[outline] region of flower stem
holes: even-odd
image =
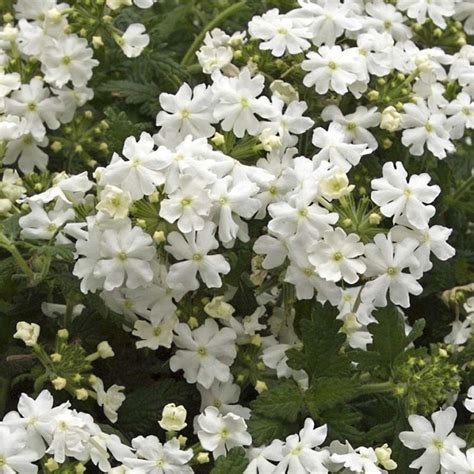
[[[193,62],[194,54],[197,50],[202,42],[207,32],[218,26],[222,22],[227,18],[231,16],[244,7],[246,3],[246,0],[243,0],[239,2],[232,5],[223,11],[207,24],[205,28],[201,32],[195,39],[190,47],[185,54],[181,62],[181,66],[188,66]]]
[[[10,253],[13,257],[18,265],[29,279],[33,281],[35,278],[35,274],[28,265],[26,261],[22,256],[14,244],[2,233],[0,233],[0,247],[2,247]]]

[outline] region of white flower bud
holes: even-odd
[[[104,359],[112,357],[115,355],[111,347],[107,341],[103,341],[98,344],[97,348],[97,352],[98,352],[100,358]]]
[[[393,132],[399,129],[401,122],[401,114],[393,106],[389,106],[383,110],[381,120],[380,128],[389,132]]]
[[[34,323],[29,324],[29,323],[23,321],[19,321],[16,326],[16,332],[13,337],[16,339],[20,339],[24,342],[26,346],[34,346],[37,342],[40,332],[40,326]]]
[[[107,213],[111,217],[115,219],[122,219],[127,217],[132,200],[130,193],[112,185],[107,185],[101,194],[101,201],[96,205],[97,210]]]
[[[186,420],[187,412],[183,405],[177,406],[173,403],[171,403],[164,406],[162,414],[162,418],[159,422],[159,424],[164,430],[169,431],[179,431],[183,429],[187,426]]]
[[[288,83],[281,80],[275,80],[270,84],[270,89],[276,96],[282,100],[287,104],[291,102],[299,99],[298,93],[291,84]]]
[[[325,198],[330,200],[334,199],[338,199],[350,193],[354,189],[354,185],[349,185],[349,181],[347,176],[344,172],[340,171],[328,177],[321,179],[320,184],[320,190],[322,194]]]
[[[207,314],[213,318],[218,319],[226,319],[224,320],[230,319],[233,314],[235,310],[232,305],[224,301],[224,296],[215,296],[209,303],[204,306],[204,310]]]
[[[5,215],[11,210],[12,206],[12,204],[10,200],[9,199],[1,198],[0,199],[0,215],[4,216]]]

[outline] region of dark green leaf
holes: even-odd
[[[217,459],[214,468],[210,472],[213,474],[242,474],[245,470],[249,463],[248,459],[246,458],[244,448],[237,447],[230,450],[225,457],[221,456]]]

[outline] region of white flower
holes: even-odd
[[[248,237],[240,235],[242,224],[239,217],[249,219],[260,209],[260,201],[254,197],[259,189],[257,185],[249,181],[234,179],[230,176],[226,176],[215,183],[211,189],[209,195],[214,204],[212,215],[214,220],[218,226],[218,236],[222,243],[230,243],[238,237],[244,241],[249,241]]]
[[[455,0],[397,0],[397,7],[401,10],[407,12],[408,17],[415,19],[421,24],[425,23],[428,15],[436,25],[443,29],[446,28],[446,22],[445,17],[449,17],[453,16],[455,11],[454,8]]]
[[[132,440],[132,445],[136,452],[136,457],[126,457],[122,459],[124,466],[128,468],[126,472],[141,474],[192,474],[193,470],[186,464],[193,458],[193,449],[181,450],[179,442],[176,438],[172,439],[164,444],[161,443],[156,436],[151,435],[146,437],[138,436]]]
[[[178,229],[185,234],[194,231],[199,231],[203,229],[206,222],[205,218],[209,215],[211,208],[211,200],[209,199],[208,192],[201,181],[190,175],[184,175],[181,179],[181,184],[179,189],[173,193],[166,199],[161,202],[160,207],[159,215],[167,221],[171,223],[177,222]]]
[[[146,347],[156,351],[160,347],[170,348],[173,338],[173,331],[176,327],[178,323],[178,319],[174,313],[170,314],[166,311],[163,311],[163,307],[161,304],[157,304],[151,311],[145,314],[141,312],[141,316],[146,317],[147,321],[139,320],[135,321],[134,326],[133,335],[142,339],[135,344],[138,349]]]
[[[474,5],[471,1],[467,0],[465,1],[458,1],[455,5],[455,13],[454,18],[458,20],[466,20],[463,26],[466,33],[470,35],[474,34]]]
[[[402,115],[402,127],[404,130],[402,136],[402,142],[404,146],[409,147],[410,153],[416,156],[420,156],[423,154],[425,145],[437,158],[442,159],[446,157],[448,153],[453,152],[455,148],[450,139],[446,116],[438,112],[431,112],[424,100],[418,100],[417,104],[408,103],[404,105],[405,114]]]
[[[316,428],[313,420],[308,417],[305,421],[304,426],[299,433],[288,436],[282,449],[283,458],[279,463],[274,471],[275,474],[283,474],[287,472],[304,474],[306,473],[310,474],[314,473],[323,474],[328,472],[326,464],[329,460],[330,455],[328,451],[323,449],[316,449],[325,441],[327,434],[327,426],[325,425]]]
[[[134,0],[134,4],[140,8],[145,9],[152,7],[153,5],[157,0]]]
[[[307,87],[315,86],[315,89],[318,94],[326,94],[328,90],[332,90],[339,94],[344,95],[348,90],[348,86],[352,85],[359,79],[361,72],[355,49],[350,49],[344,50],[339,46],[321,46],[317,52],[310,51],[307,55],[307,59],[301,63],[301,67],[304,71],[308,71],[303,80],[303,84]]]
[[[464,404],[467,410],[468,410],[472,413],[474,413],[474,385],[468,389],[467,396],[464,402]]]
[[[162,414],[162,418],[159,422],[159,424],[164,430],[169,431],[180,431],[187,426],[186,420],[187,412],[183,405],[176,406],[174,403],[168,403],[163,409]]]
[[[327,280],[336,282],[342,279],[346,282],[352,284],[356,283],[360,277],[357,275],[363,273],[366,268],[364,263],[356,258],[364,253],[364,245],[361,243],[358,235],[354,234],[347,235],[342,229],[338,227],[333,231],[326,231],[323,235],[321,240],[316,242],[310,248],[309,260],[316,268],[316,272],[323,278]]]
[[[72,410],[63,410],[51,420],[46,423],[47,427],[40,424],[40,430],[47,430],[47,440],[50,447],[46,450],[46,454],[53,455],[54,460],[59,463],[64,463],[68,456],[81,460],[86,460],[88,457],[88,450],[86,446],[90,438],[91,434],[89,430],[89,426],[93,421],[90,415],[82,413],[78,413]]]
[[[20,339],[24,342],[26,346],[32,346],[36,345],[40,332],[40,326],[34,323],[27,323],[23,321],[19,321],[16,326],[16,332],[13,337],[16,339]]]
[[[444,410],[442,409],[432,414],[431,417],[434,427],[425,417],[417,415],[411,415],[408,419],[410,425],[413,431],[405,431],[400,433],[399,437],[401,441],[407,448],[416,450],[421,449],[425,449],[424,453],[410,464],[409,468],[420,469],[420,474],[429,474],[437,472],[444,463],[445,458],[447,454],[452,452],[454,448],[462,448],[467,444],[455,434],[451,432],[454,426],[457,415],[456,411],[454,407],[449,407]]]
[[[75,35],[69,34],[57,40],[53,39],[46,50],[41,57],[42,65],[42,69],[45,74],[45,80],[49,83],[57,87],[61,88],[70,80],[75,88],[85,86],[92,76],[92,69],[100,63],[96,60],[92,59],[93,53],[86,40]]]
[[[282,450],[284,443],[280,440],[273,440],[269,446],[251,447],[247,450],[247,457],[251,460],[243,474],[273,474],[275,469],[275,465],[269,461],[281,461],[282,457]]]
[[[236,334],[234,330],[229,328],[220,329],[215,321],[208,318],[202,326],[192,331],[187,324],[181,323],[177,326],[174,341],[178,349],[175,354],[170,360],[170,367],[172,371],[183,370],[185,379],[189,384],[198,382],[206,388],[210,387],[214,380],[225,382],[229,380],[230,374],[229,366],[233,363],[237,353],[235,344]]]
[[[247,426],[243,418],[232,413],[229,413],[223,417],[217,408],[211,406],[206,408],[202,414],[197,417],[195,430],[203,448],[213,453],[214,458],[224,455],[231,449],[238,446],[249,446],[253,440],[247,430]]]
[[[442,226],[436,225],[429,228],[412,230],[402,226],[396,226],[392,228],[391,233],[392,237],[395,242],[399,242],[406,238],[413,238],[419,241],[419,245],[414,254],[418,261],[419,265],[418,269],[412,269],[413,274],[421,276],[425,272],[430,271],[433,265],[430,260],[432,252],[439,260],[444,261],[453,257],[455,253],[455,249],[447,243],[447,241],[453,230]]]
[[[208,389],[199,384],[197,386],[199,392],[201,396],[201,411],[210,406],[216,407],[222,415],[233,413],[245,419],[250,419],[250,409],[242,406],[238,404],[241,391],[239,385],[235,384],[231,377],[227,382],[220,382],[216,379]]]
[[[285,104],[283,100],[274,95],[272,98],[272,103],[274,107],[275,113],[271,118],[269,122],[262,125],[268,127],[270,131],[276,134],[281,138],[281,142],[286,146],[295,146],[298,140],[295,135],[300,135],[307,131],[314,124],[313,120],[302,115],[308,108],[306,102],[296,100],[292,101],[286,106],[286,110],[283,112]]]
[[[214,238],[215,227],[212,223],[208,222],[202,230],[198,232],[193,232],[183,235],[177,232],[171,232],[168,236],[168,241],[170,244],[165,247],[166,251],[170,253],[178,260],[184,260],[170,266],[166,281],[171,288],[178,289],[185,291],[195,290],[199,288],[199,282],[195,276],[198,272],[207,288],[218,288],[222,286],[222,282],[220,274],[226,274],[230,272],[230,266],[222,255],[208,255],[209,252],[218,248],[218,241]]]
[[[105,392],[103,381],[99,378],[97,376],[92,386],[96,392],[98,405],[103,408],[105,416],[114,424],[118,419],[117,411],[125,400],[125,395],[121,392],[126,388],[122,386],[113,385]]]
[[[0,472],[3,474],[11,474],[15,473],[34,474],[38,472],[38,467],[33,463],[41,458],[43,453],[29,446],[28,439],[24,430],[18,429],[11,430],[9,427],[2,424],[0,427]]]
[[[451,453],[446,453],[443,458],[443,467],[449,471],[457,474],[469,474],[474,472],[474,448],[470,448],[463,454],[458,447],[454,447]]]
[[[344,34],[345,31],[356,31],[360,29],[363,24],[353,15],[351,3],[338,0],[326,0],[315,2],[311,0],[298,0],[301,8],[291,11],[289,16],[304,20],[310,29],[313,35],[312,40],[316,46],[326,45],[333,46],[337,38]]]
[[[268,98],[264,96],[259,97],[264,88],[264,76],[259,74],[252,78],[248,67],[242,69],[238,76],[230,78],[219,75],[213,76],[214,82],[212,89],[217,102],[214,109],[214,116],[216,120],[222,121],[221,125],[224,131],[232,131],[239,138],[243,137],[246,132],[252,135],[257,135],[261,128],[258,120],[256,114],[264,118],[268,118],[272,116],[274,112],[273,108]]]
[[[365,18],[367,26],[374,29],[379,32],[389,32],[395,41],[404,41],[410,38],[413,34],[410,27],[405,24],[406,18],[394,5],[386,3],[382,0],[372,0],[371,2],[366,4],[365,7],[366,13],[371,16]]]
[[[333,165],[338,167],[344,172],[348,172],[352,166],[356,166],[364,155],[370,154],[373,151],[368,147],[366,143],[360,144],[352,144],[347,142],[347,136],[342,126],[336,122],[332,122],[329,126],[329,130],[320,127],[314,130],[312,142],[315,146],[321,149],[313,158],[314,164],[319,164],[323,161],[328,161]]]
[[[425,173],[418,175],[412,175],[407,182],[408,175],[402,163],[397,161],[395,165],[391,162],[386,162],[383,167],[383,178],[373,179],[371,185],[374,190],[371,194],[371,198],[380,208],[382,214],[388,217],[393,217],[395,223],[399,222],[402,216],[406,217],[409,223],[416,228],[421,229],[426,228],[431,217],[435,214],[435,207],[425,203],[432,203],[439,194],[441,189],[437,185],[429,186],[431,178],[429,174]]]
[[[30,239],[50,240],[66,222],[74,219],[75,213],[73,209],[71,208],[56,210],[46,211],[38,204],[30,202],[31,212],[19,219],[19,224],[22,229],[21,234],[23,238]]]
[[[46,170],[49,158],[47,154],[39,148],[44,147],[48,144],[47,136],[37,141],[28,131],[28,124],[24,120],[20,125],[21,133],[19,137],[8,142],[5,155],[2,161],[4,165],[9,165],[15,163],[18,159],[18,167],[25,175],[33,172],[35,167],[42,171]]]
[[[229,320],[232,316],[235,310],[235,308],[224,300],[224,296],[214,296],[211,301],[204,306],[204,310],[207,314],[213,318],[218,319]]]
[[[331,225],[335,224],[339,217],[337,213],[330,213],[323,207],[313,202],[313,197],[308,193],[302,192],[292,196],[288,202],[277,202],[269,205],[268,212],[272,218],[268,224],[269,230],[277,236],[287,238],[295,235],[319,237],[324,232],[331,229]]]
[[[369,109],[363,106],[359,106],[354,113],[350,114],[344,116],[340,108],[334,105],[330,105],[323,110],[321,114],[321,118],[326,121],[333,121],[341,125],[346,137],[345,141],[356,144],[367,144],[371,150],[376,150],[378,147],[377,139],[367,130],[379,125],[381,116],[376,107]]]
[[[373,448],[361,447],[354,449],[347,442],[349,448],[347,453],[344,454],[340,453],[335,453],[331,455],[331,461],[341,465],[341,467],[347,468],[351,472],[363,474],[363,473],[370,474],[381,474],[386,473],[377,466],[378,460]]]
[[[106,185],[100,195],[101,199],[95,208],[98,210],[106,213],[111,217],[115,219],[122,219],[128,216],[130,206],[132,202],[132,197],[128,191],[123,191],[122,189],[112,185]]]
[[[117,229],[108,229],[103,232],[100,244],[100,260],[98,261],[93,273],[95,278],[104,278],[104,288],[108,291],[112,290],[124,284],[129,288],[137,288],[151,282],[153,277],[153,273],[150,262],[155,257],[155,248],[152,238],[139,227],[131,227],[130,221],[125,221],[121,227]]]
[[[150,38],[148,34],[145,34],[145,28],[143,24],[137,23],[129,25],[126,31],[118,41],[119,46],[120,46],[124,53],[128,58],[134,58],[139,56],[150,42]]]
[[[474,129],[474,105],[469,94],[465,93],[459,93],[455,100],[451,102],[445,107],[444,112],[449,116],[447,122],[451,129],[450,134],[453,139],[460,139],[464,134],[465,129]]]
[[[33,78],[28,84],[23,84],[20,89],[12,93],[11,96],[5,99],[5,109],[6,113],[17,115],[26,119],[28,130],[36,140],[42,140],[46,133],[45,123],[52,130],[59,128],[60,123],[57,117],[63,108],[61,103],[56,97],[50,97],[50,90],[44,86],[43,81],[37,78]]]
[[[160,94],[160,104],[163,110],[158,113],[156,120],[156,125],[168,129],[172,129],[180,134],[184,137],[190,134],[196,138],[212,136],[216,129],[210,125],[214,122],[212,111],[213,98],[211,89],[204,84],[199,84],[193,89],[185,82],[179,89],[175,95],[164,93]]]
[[[283,56],[287,50],[289,54],[297,54],[309,48],[311,44],[308,40],[312,38],[312,33],[303,23],[294,18],[289,15],[280,15],[278,8],[267,11],[263,16],[254,16],[249,23],[248,27],[250,35],[263,41],[259,43],[259,48],[263,50],[270,50],[274,56],[279,57]]]
[[[205,74],[211,74],[215,71],[224,70],[232,66],[231,62],[233,58],[233,52],[232,48],[224,46],[215,47],[211,46],[203,45],[196,54],[199,62]]]
[[[128,191],[134,200],[139,200],[145,195],[149,195],[155,191],[157,186],[161,185],[165,180],[164,176],[160,171],[160,164],[157,158],[159,153],[155,150],[155,144],[152,137],[147,133],[143,132],[138,141],[133,137],[129,137],[125,141],[123,149],[123,153],[127,160],[123,160],[119,155],[114,154],[110,163],[106,168],[101,171],[99,183],[102,187],[108,184],[114,185],[120,188],[124,191]]]
[[[367,244],[365,248],[365,262],[367,266],[366,276],[377,278],[365,284],[361,294],[363,302],[372,303],[378,306],[383,306],[387,305],[386,292],[390,291],[390,298],[393,303],[406,308],[410,305],[409,294],[420,295],[423,289],[412,274],[401,271],[408,267],[416,267],[418,262],[413,254],[419,243],[415,240],[408,238],[396,244],[392,242],[390,235],[377,234],[374,238],[374,243]]]

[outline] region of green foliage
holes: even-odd
[[[405,325],[403,317],[395,307],[391,305],[378,310],[373,314],[378,322],[368,326],[373,337],[373,342],[368,346],[367,351],[355,351],[351,353],[351,358],[360,365],[360,369],[370,371],[377,368],[385,369],[388,373],[391,371],[398,356],[403,353],[406,347],[408,346],[422,334],[425,324],[425,320],[417,320],[407,336],[405,329]]]
[[[248,466],[249,462],[245,455],[244,449],[240,448],[234,448],[229,451],[225,457],[221,456],[217,459],[215,464],[210,473],[213,474],[241,474],[245,469]]]
[[[161,413],[164,406],[169,403],[182,404],[189,406],[196,402],[196,390],[191,386],[182,381],[178,381],[171,379],[160,379],[159,381],[140,387],[128,394],[126,399],[119,411],[119,420],[116,425],[119,430],[130,437],[140,435],[138,434],[146,435],[157,432],[159,428],[157,421],[161,418]]]
[[[340,330],[342,326],[342,322],[336,319],[337,311],[335,308],[328,305],[323,306],[317,302],[309,318],[302,319],[301,324],[301,331],[303,346],[301,351],[294,349],[287,351],[288,359],[288,365],[295,370],[303,369],[308,373],[311,383],[315,383],[316,379],[323,377],[328,377],[347,376],[350,372],[350,360],[345,354],[341,353],[341,349],[345,342],[346,336]]]

